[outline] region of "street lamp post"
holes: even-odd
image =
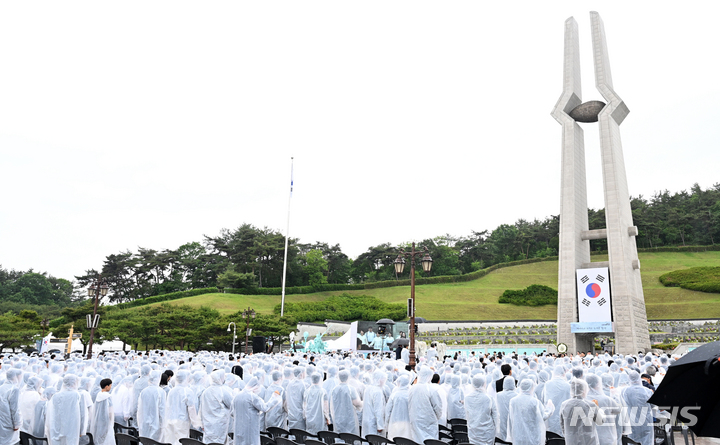
[[[427,247],[421,252],[415,250],[415,243],[413,242],[410,252],[401,251],[394,262],[395,270],[398,275],[403,273],[405,262],[405,257],[409,257],[411,261],[411,269],[410,273],[411,281],[411,306],[409,309],[410,327],[409,366],[414,370],[416,365],[415,348],[415,260],[416,256],[423,255],[421,262],[423,271],[427,273],[431,270],[433,260],[431,258]]]
[[[234,357],[235,353],[234,350],[235,352],[236,338],[237,338],[236,333],[236,325],[234,322],[230,322],[228,326],[228,327],[227,331],[230,332],[230,325],[234,326],[233,327],[233,335],[232,350],[232,354]]]
[[[89,286],[88,291],[88,296],[93,297],[95,299],[92,319],[88,320],[88,326],[91,330],[87,356],[88,361],[92,358],[92,352],[95,330],[99,324],[97,313],[100,296],[106,296],[108,291],[108,286],[104,280],[101,281],[99,275],[94,283]],[[68,342],[72,342],[71,338]]]
[[[248,346],[249,332],[249,328],[250,318],[254,319],[256,316],[256,312],[252,309],[249,307],[245,310],[243,310],[242,314],[242,318],[246,320],[246,333],[245,350],[245,354],[248,355]]]

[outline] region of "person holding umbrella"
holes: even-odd
[[[717,341],[703,345],[683,356],[676,361],[672,359],[661,360],[660,369],[666,370],[666,374],[649,402],[662,407],[670,406],[679,408],[678,420],[684,423],[696,434],[701,437],[720,437],[720,360],[720,342]]]

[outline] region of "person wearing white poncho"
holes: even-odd
[[[282,404],[278,404],[269,409],[265,414],[265,431],[269,427],[277,427],[285,429],[287,428],[287,419],[285,411],[283,409]],[[268,402],[274,393],[277,392],[282,396],[284,390],[281,385],[282,375],[281,371],[272,371],[270,375],[271,379],[271,384],[266,389],[264,402]]]
[[[384,436],[385,432],[384,412],[385,410],[385,398],[383,390],[384,385],[387,379],[387,373],[377,370],[372,374],[372,384],[366,385],[363,401],[362,431],[364,435],[370,434]]]
[[[79,378],[74,375],[66,375],[62,380],[62,389],[54,395],[47,405],[46,426],[46,436],[50,445],[78,445],[81,435],[85,433],[81,431],[81,426],[85,424],[85,410],[83,397],[77,390],[79,383]]]
[[[546,431],[544,421],[554,412],[554,406],[550,400],[545,408],[535,396],[535,384],[533,380],[524,378],[520,384],[520,394],[511,400],[509,405],[508,426],[508,433],[507,440],[517,445],[543,445],[546,440]]]
[[[458,375],[454,375],[446,379],[447,383],[449,379],[450,388],[447,392],[447,419],[466,419],[464,403],[464,393],[461,387],[461,377]]]
[[[349,433],[359,435],[359,424],[356,409],[362,409],[363,403],[354,387],[348,384],[350,374],[347,370],[343,370],[338,373],[339,383],[333,390],[330,396],[330,410],[333,421],[334,428],[334,432],[339,433]]]
[[[566,400],[570,399],[570,386],[565,377],[565,369],[560,365],[556,365],[553,371],[552,379],[546,382],[544,388],[542,402],[545,404],[552,400],[555,410],[548,419],[546,423],[547,430],[556,434],[563,435],[560,420],[560,407]]]
[[[654,441],[653,416],[652,409],[653,405],[647,403],[647,400],[652,396],[653,392],[642,385],[639,373],[635,371],[629,371],[628,376],[630,385],[620,394],[627,409],[632,431],[629,438],[644,445],[652,445]]]
[[[327,431],[329,422],[329,406],[328,397],[322,386],[320,386],[322,375],[318,373],[314,373],[310,376],[312,385],[305,391],[303,403],[303,408],[306,426],[306,431],[313,435],[317,435],[318,431]]]
[[[43,382],[42,379],[32,376],[27,382],[25,390],[19,397],[19,408],[22,421],[21,431],[32,435],[32,426],[34,419],[35,407],[41,400],[40,390]]]
[[[81,429],[83,436],[80,440],[80,445],[85,445],[89,444],[89,437],[85,434],[89,431],[90,411],[93,405],[93,399],[90,392],[93,379],[85,377],[80,379],[80,383],[78,390],[83,400],[84,418],[84,423],[81,427]],[[99,387],[99,383],[100,379],[98,382]]]
[[[34,415],[32,426],[32,431],[30,434],[36,437],[45,437],[45,423],[48,401],[51,400],[53,396],[57,391],[53,386],[43,391],[42,398],[35,406]]]
[[[284,394],[284,405],[288,421],[288,428],[306,430],[305,420],[303,416],[303,400],[306,389],[304,381],[305,375],[304,367],[297,367],[293,369],[294,379],[288,385]]]
[[[137,412],[140,393],[148,386],[149,382],[149,375],[152,370],[149,365],[141,365],[140,378],[134,381],[132,394],[130,402],[130,416],[133,420],[132,422],[134,426],[138,425],[137,421],[138,417]]]
[[[173,377],[176,386],[169,391],[166,404],[166,424],[163,438],[164,442],[176,445],[180,445],[180,439],[189,437],[189,431],[192,426],[199,428],[200,424],[194,404],[194,391],[188,386],[189,382],[189,373],[185,370],[179,370]]]
[[[113,405],[114,409],[115,417],[114,421],[122,425],[127,425],[128,420],[131,416],[130,412],[132,401],[132,394],[134,378],[131,375],[123,379],[112,392]]]
[[[570,444],[599,445],[599,441],[597,432],[596,425],[602,425],[604,421],[604,416],[598,405],[597,401],[593,400],[585,400],[588,393],[588,385],[584,380],[574,379],[570,383],[572,398],[563,403],[560,410],[560,419],[566,443]]]
[[[217,370],[210,373],[211,386],[203,391],[200,398],[200,412],[204,431],[203,440],[205,444],[214,443],[224,444],[226,442],[231,409],[233,405],[233,401],[231,393],[223,388],[225,373],[221,370]]]
[[[282,401],[280,395],[275,391],[269,402],[264,402],[259,396],[260,391],[262,386],[256,377],[252,377],[247,383],[242,391],[236,395],[233,401],[234,423],[233,427],[234,435],[234,445],[260,445],[261,418],[260,414],[267,411]]]
[[[429,367],[424,366],[419,370],[418,383],[410,387],[408,398],[409,402],[409,416],[411,424],[412,434],[411,439],[418,443],[422,444],[426,439],[437,439],[439,436],[438,422],[442,415],[442,404],[438,393],[430,386],[433,372]]]
[[[473,390],[465,396],[464,402],[468,429],[468,437],[471,444],[478,445],[493,445],[495,441],[495,433],[499,421],[499,417],[496,402],[486,393],[486,378],[482,375],[476,375],[472,380]]]
[[[409,389],[409,375],[402,375],[396,381],[397,387],[392,393],[385,406],[385,423],[387,430],[387,438],[392,440],[396,437],[410,437],[411,431],[409,417],[408,397]]]
[[[114,422],[114,413],[112,399],[111,395],[112,383],[111,379],[102,379],[99,384],[101,391],[97,394],[95,403],[93,404],[90,415],[90,427],[89,431],[93,437],[94,445],[116,445],[113,428]]]
[[[23,424],[19,410],[19,399],[20,391],[19,386],[22,381],[22,372],[18,369],[9,369],[6,374],[6,381],[0,388],[0,443],[4,444],[13,445],[19,442],[19,430]]]
[[[621,406],[615,399],[607,395],[603,392],[602,379],[599,375],[589,375],[585,378],[589,388],[587,399],[596,400],[598,405],[602,410],[606,421],[603,425],[597,427],[598,437],[600,445],[616,445],[618,442],[618,432],[617,423],[625,423],[620,421]],[[629,428],[627,427],[626,434],[630,433]],[[612,380],[612,376],[607,376],[608,379]]]
[[[137,416],[138,430],[140,437],[146,437],[162,443],[163,430],[165,417],[166,396],[165,391],[159,385],[161,377],[161,371],[155,370],[150,373],[147,387],[139,395]]]
[[[508,441],[507,437],[508,433],[508,427],[509,407],[511,400],[517,396],[515,381],[512,376],[508,375],[503,379],[503,391],[497,394],[497,400],[499,419],[496,432],[497,437],[504,441]]]

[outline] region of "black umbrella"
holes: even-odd
[[[712,342],[699,347],[684,356],[670,366],[662,382],[648,402],[671,412],[677,412],[680,421],[684,422],[697,436],[714,437],[720,437],[720,364],[717,360],[720,356],[720,342]],[[677,411],[672,408],[679,407]]]
[[[393,341],[393,343],[388,347],[391,349],[395,348],[400,345],[407,346],[409,345],[409,339],[405,338],[398,338]]]

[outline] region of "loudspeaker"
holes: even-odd
[[[265,353],[266,343],[266,338],[261,336],[254,336],[252,342],[252,346],[253,354],[261,353]]]

